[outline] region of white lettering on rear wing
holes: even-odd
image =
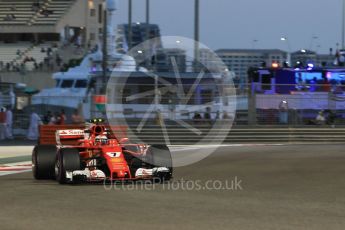
[[[70,139],[79,139],[84,138],[84,134],[85,134],[84,130],[80,130],[77,129],[73,130],[57,130],[56,133],[56,141],[57,145],[61,145],[61,140]]]
[[[84,130],[59,130],[58,129],[57,134],[62,137],[67,136],[83,136],[84,134]]]

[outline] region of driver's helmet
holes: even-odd
[[[109,143],[109,141],[106,135],[99,135],[95,137],[95,143],[98,144],[105,145]]]

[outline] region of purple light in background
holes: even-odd
[[[327,71],[326,76],[329,81],[332,77],[332,73],[331,72],[328,72]]]

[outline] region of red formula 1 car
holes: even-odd
[[[106,126],[96,123],[88,124],[88,128],[84,129],[56,130],[56,145],[36,145],[32,154],[32,164],[33,174],[36,179],[55,179],[61,184],[84,182],[121,181],[145,179],[158,179],[167,181],[171,179],[173,170],[171,154],[167,146],[161,145],[131,144],[127,138],[123,138],[118,140]],[[67,140],[76,140],[76,145],[67,145],[61,144]]]

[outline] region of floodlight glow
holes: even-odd
[[[278,68],[279,66],[279,64],[274,62],[273,64],[272,62],[272,68]]]

